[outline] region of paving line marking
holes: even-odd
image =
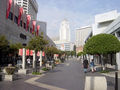
[[[37,77],[32,78],[25,81],[25,82],[33,85],[36,86],[50,90],[68,90],[66,89],[61,88],[54,86],[50,85],[41,83],[40,82],[36,82],[36,80],[43,76],[45,76],[43,75],[45,74],[41,75]]]

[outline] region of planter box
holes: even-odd
[[[14,74],[12,75],[5,75],[4,80],[5,81],[14,81],[16,79],[16,75]]]
[[[22,74],[28,74],[28,70],[26,69],[21,69],[17,71],[19,72],[17,73]]]

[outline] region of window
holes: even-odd
[[[32,28],[30,28],[30,33],[32,33]]]
[[[10,11],[8,19],[9,18],[11,20],[13,20],[13,13],[11,12]]]
[[[18,23],[18,18],[19,17],[15,16],[14,21],[17,25]]]
[[[27,36],[21,33],[20,34],[20,38],[26,40],[27,38],[25,37]]]
[[[26,23],[24,23],[24,29],[26,29]]]
[[[22,27],[22,19],[20,22],[20,26]]]
[[[29,32],[29,25],[27,31]]]

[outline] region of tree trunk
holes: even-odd
[[[102,53],[101,55],[102,67],[104,71],[106,69],[105,64],[104,55]]]

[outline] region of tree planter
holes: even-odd
[[[5,75],[4,80],[5,81],[14,81],[16,79],[16,75],[14,74],[12,75]]]
[[[17,73],[22,74],[28,74],[28,70],[26,69],[21,69],[17,71],[19,72]]]

